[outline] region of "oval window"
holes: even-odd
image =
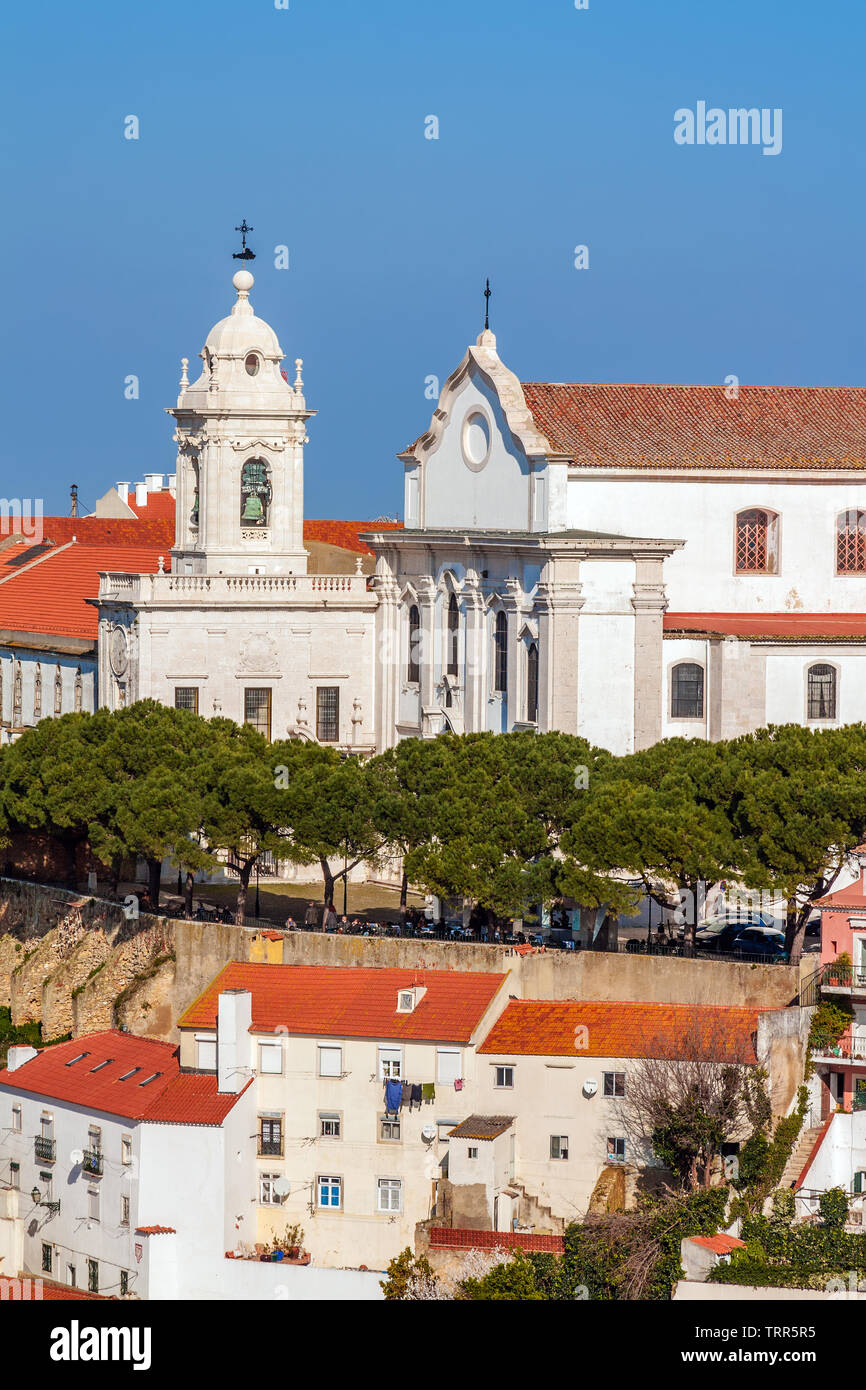
[[[260,365],[259,357],[254,353],[249,353],[245,360],[245,369],[248,375],[253,376],[257,375]]]

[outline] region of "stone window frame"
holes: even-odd
[[[684,655],[669,664],[667,674],[668,697],[667,701],[668,717],[671,722],[705,723],[707,707],[707,673],[706,664],[698,659]],[[701,713],[697,715],[674,714],[674,674],[681,666],[695,666],[701,671]]]
[[[758,504],[751,506],[738,508],[734,515],[733,523],[733,577],[748,576],[778,576],[782,573],[781,552],[781,514],[772,507]],[[740,540],[740,519],[748,516],[753,513],[764,513],[767,520],[764,541],[766,564],[760,568],[741,568],[739,562]]]
[[[841,675],[841,664],[835,661],[810,659],[806,664],[804,671],[804,722],[807,727],[814,725],[824,727],[839,725]],[[833,714],[829,716],[812,716],[809,712],[811,702],[810,695],[810,676],[814,668],[825,666],[830,668],[833,674]]]

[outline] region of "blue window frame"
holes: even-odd
[[[321,1176],[317,1179],[318,1197],[318,1207],[323,1208],[339,1208],[341,1204],[342,1181],[341,1177]]]

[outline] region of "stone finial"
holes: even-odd
[[[358,555],[355,562],[355,571],[356,575],[361,575],[363,572],[362,565],[363,567],[363,561],[362,556]]]
[[[302,358],[295,359],[296,372],[296,376],[294,384],[294,389],[300,393],[303,389],[302,370],[303,362]]]
[[[163,574],[165,571],[165,558],[163,555],[159,555],[158,560],[158,573]]]
[[[188,376],[188,369],[189,359],[185,357],[181,358],[182,373],[179,385],[182,392],[186,390],[189,385]]]
[[[304,728],[308,725],[307,714],[307,702],[303,695],[298,698],[298,718],[297,723],[299,728]]]

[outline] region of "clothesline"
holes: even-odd
[[[404,1105],[411,1111],[416,1104],[420,1110],[422,1104],[433,1104],[436,1097],[435,1084],[431,1082],[417,1083],[395,1078],[386,1078],[385,1083],[385,1108],[387,1114],[397,1114]],[[453,1082],[455,1090],[463,1090],[463,1078],[458,1078]]]

